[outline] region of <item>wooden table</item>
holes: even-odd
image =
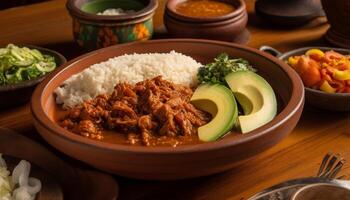
[[[121,187],[121,199],[230,199],[246,199],[258,191],[282,181],[293,178],[314,175],[319,167],[321,158],[329,151],[337,152],[343,155],[346,159],[350,161],[350,113],[332,113],[311,108],[306,106],[301,119],[294,131],[278,145],[252,159],[241,166],[221,174],[191,180],[159,182],[133,180],[117,177]],[[27,43],[45,46],[57,50],[70,59],[81,53],[73,41],[71,27],[71,20],[65,8],[65,0],[54,0],[42,3],[0,11],[0,46],[11,42],[16,43]],[[325,18],[320,18],[305,26],[294,29],[279,29],[261,23],[254,13],[254,0],[248,0],[247,4],[249,15],[249,29],[251,36],[248,45],[256,48],[262,45],[270,45],[282,51],[298,47],[316,45],[327,45],[322,36],[328,28]],[[29,104],[0,112],[0,126],[10,128],[30,137],[41,140],[33,126],[29,106]],[[165,1],[160,0],[160,5],[155,16],[155,25],[158,29],[162,24],[162,17]],[[342,174],[350,173],[350,163],[343,168]]]

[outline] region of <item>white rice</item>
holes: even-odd
[[[132,10],[124,10],[120,8],[111,8],[107,9],[102,12],[98,12],[97,15],[105,15],[107,16],[120,15],[130,14],[136,11]]]
[[[125,55],[111,58],[107,61],[96,64],[93,65],[79,73],[74,75],[65,81],[60,87],[55,90],[57,96],[55,101],[59,104],[63,104],[63,107],[73,107],[82,103],[87,100],[92,99],[101,94],[111,94],[115,85],[123,82],[132,84],[161,75],[164,79],[172,82],[176,84],[180,84],[190,86],[195,86],[197,83],[197,71],[201,64],[190,57],[174,51],[169,52],[171,53],[159,53],[139,54]]]

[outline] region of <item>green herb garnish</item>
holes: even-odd
[[[250,65],[248,61],[241,58],[235,59],[230,59],[228,55],[226,53],[222,53],[216,57],[213,62],[199,68],[199,70],[197,76],[199,83],[203,83],[207,82],[212,83],[218,83],[226,85],[225,76],[228,74],[232,72],[243,71],[251,71],[255,72],[256,70]]]
[[[44,55],[39,51],[35,49],[30,49],[26,47],[19,47],[10,43],[6,48],[0,48],[0,85],[15,84],[19,82],[36,78],[54,70],[56,67],[55,58],[50,55]]]

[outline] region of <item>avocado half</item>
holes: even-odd
[[[205,83],[207,84],[201,84],[195,91],[191,98],[191,102],[195,107],[199,109],[207,112],[212,115],[212,120],[205,125],[198,128],[198,136],[201,141],[214,141],[221,137],[231,130],[235,123],[237,119],[238,113],[237,105],[235,99],[231,90],[223,85]]]
[[[249,71],[242,71],[238,72],[234,72],[229,74],[225,77],[227,83],[233,92],[235,97],[243,109],[244,115],[238,116],[238,122],[242,133],[246,133],[264,125],[270,121],[274,118],[277,112],[277,102],[275,94],[272,88],[268,82],[264,78],[253,72]]]

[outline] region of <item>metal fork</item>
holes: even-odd
[[[343,166],[345,162],[345,159],[338,154],[335,154],[331,152],[330,152],[326,154],[323,159],[318,172],[317,175],[319,177],[333,179],[339,172]]]

